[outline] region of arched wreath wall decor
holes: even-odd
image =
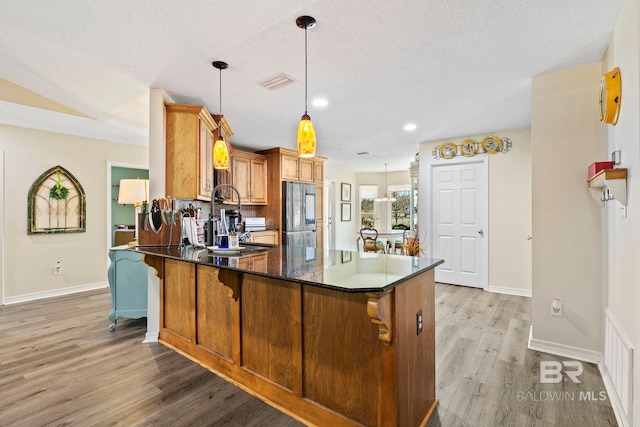
[[[41,174],[31,187],[28,194],[28,234],[55,233],[86,232],[86,224],[85,220],[86,210],[85,192],[76,178],[61,165],[53,167]]]

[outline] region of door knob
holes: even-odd
[[[478,234],[482,236],[484,236],[484,232],[481,228],[479,231],[478,229]]]

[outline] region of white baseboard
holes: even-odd
[[[630,427],[630,423],[625,414],[622,403],[616,391],[612,380],[606,368],[603,363],[598,363],[598,367],[606,389],[609,400],[614,412],[615,417],[617,422],[620,427]]]
[[[158,342],[158,333],[156,332],[147,332],[145,335],[145,340],[144,338],[143,343],[153,343]]]
[[[598,364],[603,361],[603,354],[599,352],[557,343],[534,339],[530,336],[528,348],[535,351],[539,351],[552,354],[559,356],[590,363]]]
[[[100,289],[108,288],[108,282],[100,282],[64,288],[60,288],[52,290],[33,293],[9,297],[5,297],[3,303],[7,305],[14,304],[48,298],[68,295],[81,292]]]
[[[532,297],[532,291],[518,288],[514,288],[498,286],[488,286],[488,292],[489,292],[519,296],[528,297]]]

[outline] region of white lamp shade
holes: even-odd
[[[144,179],[122,179],[120,182],[118,200],[118,204],[134,204],[143,202],[148,200],[148,180]]]

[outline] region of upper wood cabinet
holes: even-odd
[[[300,158],[297,154],[283,153],[281,155],[281,176],[282,180],[291,181],[308,182],[310,183],[315,181],[314,179],[315,163],[313,158]],[[319,163],[322,168],[322,162]]]
[[[267,161],[265,156],[236,150],[232,158],[232,180],[233,184],[238,190],[240,194],[242,204],[262,205],[267,204]],[[233,191],[231,197],[231,201],[237,203],[237,195]]]
[[[209,200],[211,191],[213,187],[213,168],[212,163],[213,133],[217,126],[212,117],[203,105],[165,104],[166,114],[166,165],[165,192],[167,196],[182,199],[190,199]]]
[[[313,182],[314,182],[319,185],[323,185],[324,177],[324,160],[320,161],[321,160],[315,160],[313,163]]]
[[[320,157],[306,158],[300,158],[296,151],[280,147],[269,149],[258,152],[266,157],[269,165],[268,178],[268,187],[267,187],[269,202],[265,212],[267,227],[282,231],[282,182],[287,181],[315,183],[318,187],[318,197],[321,197],[324,175],[323,171],[325,158]],[[318,219],[322,218],[320,212]],[[321,205],[318,205],[321,213]]]

